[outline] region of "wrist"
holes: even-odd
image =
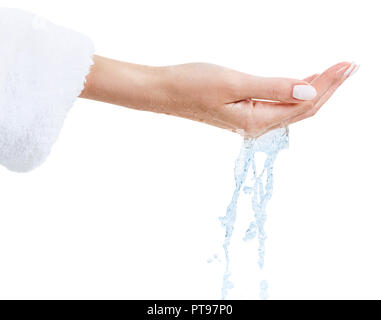
[[[163,106],[163,100],[167,96],[166,92],[165,77],[165,67],[153,67],[128,63],[109,59],[98,56],[94,56],[94,63],[86,80],[85,87],[80,96],[84,98],[101,101],[124,106],[144,110],[157,111]]]

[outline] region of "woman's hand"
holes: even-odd
[[[181,65],[164,67],[150,67],[125,63],[95,56],[94,65],[88,77],[82,97],[140,109],[169,114],[203,122],[240,133],[246,136],[258,136],[273,128],[302,120],[315,114],[334,92],[358,67],[347,62],[340,63],[330,68],[321,74],[314,75],[303,80],[257,77],[211,64],[201,63],[193,63]]]

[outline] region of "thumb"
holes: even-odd
[[[246,97],[243,99],[258,99],[278,101],[292,103],[296,103],[302,100],[310,100],[314,99],[317,93],[315,88],[311,84],[306,81],[293,79],[283,78],[257,77],[252,76],[246,80],[242,94]]]

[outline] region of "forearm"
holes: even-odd
[[[354,65],[346,62],[340,63],[328,69],[320,75],[316,74],[303,80],[284,78],[273,78],[257,77],[215,65],[202,63],[192,63],[163,67],[152,67],[122,62],[101,57],[94,55],[94,63],[89,74],[81,97],[137,109],[169,114],[206,123],[230,130],[242,132],[248,136],[257,136],[276,126],[285,125],[301,120],[314,114],[343,82],[347,78],[357,70]]]
[[[94,63],[88,76],[87,77],[85,87],[80,96],[80,97],[109,103],[137,109],[154,111],[158,112],[165,98],[165,82],[163,79],[163,68],[157,67],[152,67],[128,63],[114,60],[98,56],[94,56]]]

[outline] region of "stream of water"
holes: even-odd
[[[229,249],[237,214],[237,203],[241,192],[251,195],[251,204],[253,215],[253,220],[249,225],[244,237],[245,241],[258,237],[258,264],[260,269],[264,268],[265,246],[266,234],[264,228],[266,217],[266,207],[272,195],[273,187],[273,165],[279,151],[288,147],[289,140],[287,128],[281,128],[270,131],[263,135],[257,138],[244,139],[239,155],[235,163],[234,175],[235,177],[235,189],[233,193],[232,199],[227,209],[225,216],[220,218],[222,224],[225,228],[225,239],[223,245],[225,256],[225,271],[223,276],[222,295],[222,299],[226,299],[229,290],[233,288],[233,284],[231,280],[231,275]],[[261,299],[267,299],[268,295],[267,291],[268,285],[266,280],[260,281],[260,295]],[[263,167],[260,171],[257,167],[256,158],[257,153],[264,153],[266,157]],[[250,171],[251,177],[247,179]],[[248,179],[247,185],[243,186]]]

